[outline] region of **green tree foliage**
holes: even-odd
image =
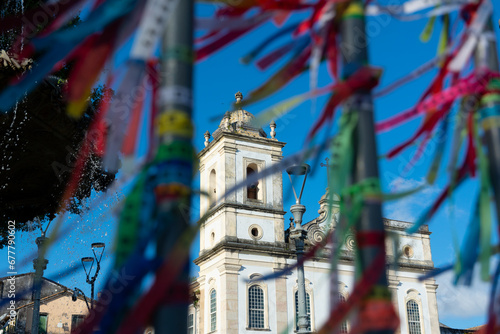
[[[34,91],[28,95],[9,112],[0,114],[0,132],[4,134],[0,139],[0,215],[0,247],[5,246],[7,239],[7,224],[9,220],[15,220],[17,230],[27,231],[36,227],[32,222],[38,219],[43,223],[54,218],[60,207],[61,199],[71,175],[83,140],[96,113],[100,100],[111,98],[112,91],[102,86],[94,89],[89,100],[89,105],[83,117],[79,120],[74,120],[66,115],[66,104],[64,93],[66,81],[71,71],[71,64],[67,64],[64,68],[54,75],[42,81]],[[73,213],[80,213],[84,208],[84,203],[93,191],[104,191],[113,182],[115,175],[103,171],[101,165],[101,157],[92,153],[85,163],[84,171],[79,179],[78,187],[67,209]],[[7,0],[0,10],[0,17],[22,15],[21,3],[24,3],[24,13],[37,8],[44,2],[31,0]],[[0,91],[14,78],[30,68],[17,69],[0,65]],[[18,28],[4,33],[0,35],[0,50],[9,50],[11,46],[20,36],[22,29]],[[54,17],[50,17],[41,24],[35,25],[38,31]],[[68,26],[78,25],[79,20],[77,16]],[[9,52],[9,56],[14,58],[17,56]],[[35,57],[33,66],[37,66]],[[95,133],[92,138],[97,139]]]

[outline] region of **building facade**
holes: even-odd
[[[275,124],[271,123],[271,133],[269,137],[262,129],[253,126],[253,116],[244,109],[226,113],[210,142],[210,133],[205,134],[205,148],[199,153],[201,189],[209,194],[200,198],[201,215],[208,213],[208,217],[200,231],[200,253],[195,262],[200,268],[198,280],[191,286],[197,301],[190,306],[188,322],[190,333],[257,333],[264,331],[271,333],[294,332],[296,328],[297,302],[297,279],[296,270],[290,270],[287,274],[275,279],[261,281],[259,277],[287,268],[296,262],[294,242],[288,239],[288,227],[284,220],[282,172],[275,174],[228,193],[236,185],[253,173],[259,172],[281,160],[284,143],[276,139]],[[433,279],[419,281],[418,277],[434,268],[430,248],[430,233],[426,225],[413,235],[403,233],[411,224],[406,222],[384,219],[387,231],[398,236],[397,246],[387,239],[387,254],[389,261],[394,261],[395,251],[402,254],[397,271],[389,268],[388,277],[395,307],[401,319],[400,333],[420,334],[434,334],[439,332],[436,292],[437,286]],[[305,262],[306,302],[310,330],[315,333],[327,319],[329,312],[329,258],[325,255]],[[338,266],[339,301],[347,299],[354,285],[354,236],[347,235]],[[327,221],[327,193],[318,195],[320,206],[318,217],[303,225],[308,232],[307,247],[323,240],[326,228],[335,227],[335,214],[332,220]],[[341,332],[348,333],[350,325],[348,320],[342,324]]]
[[[70,333],[83,321],[88,312],[88,308],[84,298],[79,296],[73,299],[73,290],[70,289],[49,279],[43,278],[42,285],[40,305],[40,320],[39,333],[63,334]],[[0,278],[0,315],[2,326],[0,333],[13,333],[20,334],[31,333],[33,310],[33,296],[32,291],[34,272],[24,274]],[[10,306],[12,300],[15,300],[15,324],[10,326],[9,322]],[[90,303],[89,298],[87,302]]]

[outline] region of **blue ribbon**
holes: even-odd
[[[490,117],[496,117],[500,116],[500,105],[496,104],[494,105],[482,108],[480,111],[480,116],[481,120],[483,120]]]
[[[465,237],[460,254],[460,258],[458,264],[459,265],[455,280],[455,285],[462,279],[465,285],[470,285],[471,283],[474,264],[475,264],[479,253],[480,228],[479,207],[479,195],[476,201],[474,213],[467,228]]]
[[[49,47],[53,47],[61,43],[80,42],[89,36],[102,30],[111,23],[132,11],[139,0],[107,0],[107,1],[95,9],[84,22],[82,22],[75,27],[63,30],[59,30],[45,37],[33,39],[34,46],[38,49],[43,49]]]

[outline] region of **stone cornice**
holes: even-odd
[[[389,227],[389,229],[400,231],[406,231],[406,229],[414,225],[413,224],[413,223],[408,222],[400,221],[384,218],[383,217],[384,225],[384,226]],[[433,233],[429,231],[428,225],[422,225],[418,230],[416,233],[419,232],[417,233],[428,235],[432,234]]]
[[[286,143],[278,141],[279,140],[274,139],[259,137],[254,137],[241,134],[223,131],[218,132],[220,133],[214,133],[214,139],[209,143],[207,147],[203,148],[197,155],[199,159],[206,154],[207,151],[211,149],[214,145],[224,138],[229,138],[237,140],[241,140],[250,142],[259,143],[264,145],[276,147],[280,149],[284,147]]]
[[[425,282],[425,285],[427,289],[437,290],[436,289],[438,288],[438,284],[436,284],[434,280],[433,280],[429,282]]]
[[[244,239],[240,239],[236,237],[226,237],[212,248],[208,250],[203,251],[199,257],[193,261],[196,265],[200,265],[203,262],[211,258],[221,251],[227,250],[236,251],[241,251],[257,253],[264,253],[270,256],[281,256],[287,258],[295,258],[296,256],[295,250],[287,243],[277,242],[273,243],[269,242],[255,241]],[[426,261],[421,261],[412,263],[406,262],[399,262],[397,267],[416,271],[422,271],[426,272],[434,269],[432,262]],[[343,251],[339,258],[343,263],[353,264],[354,260],[354,252],[350,251]],[[323,261],[328,262],[330,259],[329,251],[324,253],[313,258],[313,261]],[[386,257],[387,269],[390,269],[395,259],[391,256]]]
[[[242,266],[241,265],[226,263],[224,263],[217,268],[220,274],[220,275],[227,274],[237,274],[240,270]]]
[[[235,154],[237,152],[237,148],[235,143],[228,143],[225,145],[221,146],[219,150],[218,151],[219,154],[221,155],[225,153]]]
[[[394,278],[388,277],[388,284],[389,288],[396,288],[398,286],[400,281],[396,278]]]
[[[252,211],[268,213],[278,215],[282,215],[286,214],[286,211],[279,210],[263,206],[253,206],[239,203],[223,202],[218,204],[214,207],[210,209],[207,216],[207,220],[214,215],[226,208],[240,209]]]
[[[283,159],[283,155],[281,154],[271,154],[271,160],[277,162],[277,161],[281,161]]]
[[[226,236],[223,240],[210,249],[203,251],[201,255],[193,261],[197,265],[211,258],[222,250],[243,250],[252,252],[263,253],[270,255],[275,255],[289,257],[294,257],[295,252],[288,248],[288,244],[280,242],[272,243],[271,242],[255,241]]]

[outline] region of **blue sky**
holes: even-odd
[[[261,72],[251,65],[242,65],[238,60],[275,28],[270,22],[227,47],[207,60],[195,66],[195,107],[194,112],[195,134],[194,143],[198,151],[203,147],[204,131],[214,132],[224,112],[230,109],[236,92],[240,91],[245,95],[265,81],[282,63],[265,72]],[[72,275],[63,278],[60,274],[69,268],[80,268],[79,258],[91,255],[90,243],[101,241],[107,242],[103,273],[98,281],[98,286],[103,283],[106,270],[110,263],[116,221],[114,217],[124,196],[121,190],[109,192],[102,202],[94,195],[89,204],[89,209],[83,216],[72,216],[64,223],[64,227],[71,229],[48,254],[49,263],[46,276],[72,288],[78,286],[88,294],[90,290],[84,280],[82,269]],[[371,28],[369,35],[370,61],[372,65],[382,67],[384,71],[380,87],[384,86],[403,76],[435,56],[440,25],[438,24],[431,40],[423,44],[418,38],[427,20],[400,22],[388,16],[368,18]],[[462,240],[477,190],[477,179],[466,183],[442,208],[430,223],[433,258],[436,266],[448,264],[454,260],[455,249],[454,245]],[[473,288],[456,287],[451,284],[452,277],[448,274],[438,278],[438,303],[441,321],[451,327],[464,328],[484,324],[488,285],[475,282]],[[416,149],[411,147],[393,160],[380,159],[381,182],[385,191],[396,191],[413,187],[422,183],[436,147],[432,145],[414,168],[406,172],[404,168]],[[314,112],[309,101],[303,104],[281,119],[277,120],[276,138],[287,143],[284,149],[284,156],[292,154],[301,148],[308,130],[321,110],[325,98],[319,98]],[[409,221],[414,221],[422,210],[429,206],[448,181],[444,162],[437,182],[420,193],[397,202],[384,204],[384,217]],[[422,77],[375,101],[375,115],[377,120],[382,120],[413,105],[436,73],[432,71]],[[324,193],[327,172],[317,165],[305,188],[304,203],[307,207],[304,221],[317,217],[318,201]],[[277,102],[309,90],[309,74],[303,74],[275,95],[246,109],[254,115]],[[377,136],[379,155],[388,152],[392,147],[406,139],[416,130],[420,120],[415,120],[397,129]],[[34,239],[39,235],[34,232],[16,234],[20,242],[18,257],[19,273],[32,270],[31,261],[35,252]],[[284,177],[284,195],[285,211],[293,203],[288,181]],[[197,6],[198,15],[207,16],[213,11],[214,5]],[[326,71],[322,66],[320,73],[319,87],[331,83]],[[193,245],[192,258],[196,258],[199,248],[198,241]],[[194,215],[198,216],[198,200],[193,201]],[[0,272],[6,272],[5,261],[0,262]],[[194,188],[199,187],[198,174],[194,182]],[[500,17],[500,8],[496,7],[495,17]],[[7,256],[5,249],[0,254]]]
[[[260,84],[283,63],[273,67],[267,72],[259,72],[253,65],[246,66],[239,63],[237,59],[243,56],[267,34],[275,29],[270,22],[197,66],[195,85],[196,97],[196,130],[195,145],[201,150],[204,141],[203,137],[204,131],[214,132],[222,116],[211,122],[215,115],[221,115],[229,109],[235,92],[240,91],[245,95]],[[422,43],[418,38],[428,20],[401,22],[388,16],[370,17],[367,21],[372,30],[368,31],[370,64],[384,68],[383,76],[379,87],[383,87],[408,73],[436,56],[438,38],[441,26],[438,21],[431,39],[428,43]],[[454,262],[456,242],[460,243],[463,237],[477,189],[477,179],[464,184],[451,200],[446,202],[430,223],[433,258],[436,267]],[[476,277],[473,287],[455,287],[452,283],[452,273],[438,277],[438,302],[441,321],[451,327],[466,328],[486,323],[486,309],[489,285],[481,282]],[[436,143],[431,143],[419,162],[409,171],[404,170],[415,152],[415,147],[411,147],[392,160],[379,159],[382,185],[386,191],[400,191],[422,184],[436,148]],[[285,157],[301,149],[308,130],[321,110],[324,100],[319,98],[315,114],[312,113],[311,103],[304,103],[277,122],[277,138],[287,143],[284,149]],[[430,205],[447,182],[446,163],[443,163],[437,183],[415,195],[384,206],[384,217],[414,222],[421,212]],[[375,120],[382,120],[410,107],[416,102],[436,73],[432,71],[390,94],[375,100]],[[324,193],[326,178],[325,168],[316,168],[306,184],[304,200],[307,210],[303,220],[307,221],[316,217],[319,206],[317,202]],[[249,112],[256,114],[277,102],[309,90],[309,74],[303,74],[281,91],[266,100],[246,108]],[[382,155],[409,137],[421,122],[417,119],[392,131],[378,135],[378,154]],[[285,211],[293,202],[288,180],[284,177],[284,195]],[[319,80],[320,87],[330,83],[325,67],[321,69]],[[499,17],[500,10],[497,6],[494,17]],[[200,11],[202,16],[211,9]],[[264,128],[268,134],[270,128]]]

